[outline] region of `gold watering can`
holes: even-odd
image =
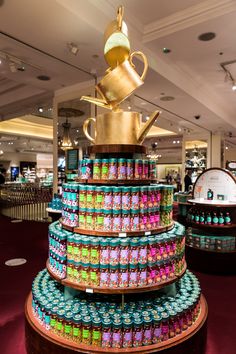
[[[83,130],[87,138],[93,143],[97,145],[124,144],[132,144],[137,145],[141,145],[151,127],[161,112],[155,111],[150,117],[148,121],[141,128],[141,114],[137,112],[121,111],[116,112],[111,112],[103,114],[99,114],[96,118],[87,118],[83,125]],[[88,127],[91,121],[95,124],[95,138],[91,137],[88,132]]]
[[[80,100],[85,100],[103,107],[110,109],[114,109],[124,100],[128,97],[139,87],[143,85],[146,74],[148,68],[148,64],[146,56],[142,52],[136,51],[129,56],[129,58],[113,69],[108,72],[95,87],[97,91],[98,91],[102,98],[95,98],[88,96],[82,96]],[[134,56],[139,56],[142,58],[144,66],[142,74],[140,75],[136,72],[135,67],[132,61]]]

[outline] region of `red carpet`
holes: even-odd
[[[30,292],[33,279],[39,270],[45,267],[48,247],[47,233],[48,223],[25,222],[13,224],[9,219],[0,216],[0,269],[1,279],[0,302],[0,341],[1,345],[0,350],[1,354],[26,354],[24,347],[24,303],[28,293]],[[208,329],[207,354],[232,354],[236,353],[236,337],[235,333],[236,315],[236,276],[219,276],[197,273],[204,294],[207,300],[209,308]],[[27,258],[27,263],[18,267],[8,267],[4,265],[5,261],[11,258]]]

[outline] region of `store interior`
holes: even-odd
[[[188,267],[197,277],[208,306],[208,320],[206,325],[207,312],[189,347],[178,348],[171,344],[173,354],[196,348],[196,354],[232,354],[236,344],[232,329],[235,321],[236,306],[232,300],[235,290],[236,248],[235,244],[236,216],[234,209],[236,165],[236,122],[234,117],[236,84],[236,51],[234,43],[236,4],[233,0],[176,0],[172,1],[154,0],[95,0],[19,1],[2,0],[0,4],[0,168],[4,175],[5,183],[0,186],[1,271],[3,275],[3,285],[0,295],[4,315],[0,323],[0,336],[4,354],[31,354],[33,337],[31,330],[26,329],[26,348],[24,328],[24,304],[37,274],[45,267],[48,251],[48,238],[51,222],[59,218],[58,210],[67,210],[63,204],[64,184],[82,183],[80,175],[80,161],[87,159],[127,158],[154,161],[156,174],[155,183],[171,186],[174,196],[172,226],[178,222],[186,227],[186,259]],[[96,150],[100,143],[91,144],[84,132],[83,124],[88,118],[102,116],[115,110],[107,110],[107,104],[93,104],[93,98],[102,100],[96,87],[109,72],[104,51],[104,29],[115,18],[120,5],[124,6],[124,17],[131,46],[130,52],[144,52],[148,62],[147,75],[138,88],[119,103],[119,109],[130,114],[137,111],[141,131],[156,111],[161,112],[149,130],[142,144],[147,150],[122,151]],[[229,171],[232,186],[231,197],[226,198],[227,192],[215,190],[213,200],[217,197],[216,209],[201,204],[206,195],[199,197],[203,187],[194,188],[195,183],[212,169]],[[142,55],[134,54],[133,65],[140,78],[146,69]],[[5,261],[16,258],[27,259],[26,263],[17,267],[7,267]],[[187,170],[191,170],[192,188],[186,194],[184,180]],[[223,217],[224,230],[214,229],[213,216]],[[90,120],[88,134],[97,140],[94,125]],[[211,220],[207,229],[198,225],[201,215],[205,224],[210,214]],[[77,232],[75,227],[65,223],[65,232]],[[169,225],[160,224],[166,234],[170,231]],[[87,235],[84,228],[80,226],[78,233]],[[139,353],[156,352],[152,347]],[[51,268],[47,265],[48,271],[58,282]],[[201,199],[198,211],[196,199]],[[222,322],[226,323],[226,329],[222,331]],[[164,346],[159,353],[167,353]],[[142,176],[143,185],[149,185]],[[100,353],[91,347],[91,353]],[[224,263],[223,272],[218,266]],[[132,181],[134,188],[140,185]],[[227,225],[226,216],[231,218]],[[80,100],[85,95],[88,100]],[[120,135],[113,131],[112,136]],[[191,334],[186,336],[187,343]],[[77,350],[69,348],[71,353]]]

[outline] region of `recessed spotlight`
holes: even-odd
[[[43,107],[39,107],[38,110],[40,113],[43,113],[44,109],[43,111]]]
[[[176,144],[176,141],[174,139],[173,144]]]
[[[181,141],[177,140],[177,144],[181,143],[179,142]]]
[[[145,117],[146,121],[148,121],[150,117],[148,115]]]
[[[198,36],[198,39],[201,41],[208,41],[213,40],[216,36],[217,35],[213,32],[205,32]]]
[[[181,132],[182,130],[181,126],[180,128],[179,126],[178,131]]]
[[[171,101],[175,99],[175,97],[171,96],[163,96],[159,99],[162,101]]]
[[[51,78],[49,76],[45,75],[41,75],[37,76],[37,79],[43,81],[49,81]]]
[[[128,106],[128,108],[130,111],[132,107],[130,106]]]
[[[52,107],[50,107],[49,106],[48,111],[52,111]]]
[[[226,146],[225,149],[228,150],[228,146]]]
[[[172,51],[168,48],[164,47],[162,50],[162,51],[164,54],[168,54]]]
[[[79,133],[79,129],[77,129],[76,132]]]
[[[236,91],[236,84],[234,83],[233,82],[232,89],[234,91]]]
[[[0,64],[2,64],[1,58],[0,60]]]

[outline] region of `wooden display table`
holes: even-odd
[[[30,294],[27,299],[25,306],[25,311],[26,319],[25,323],[26,349],[28,354],[66,354],[85,353],[89,354],[122,353],[132,353],[147,354],[152,353],[175,354],[204,354],[205,352],[207,329],[207,321],[208,310],[206,301],[203,295],[201,295],[201,309],[200,314],[196,322],[188,329],[175,337],[154,345],[145,346],[137,348],[128,348],[114,349],[110,348],[104,349],[104,348],[80,345],[58,336],[44,329],[34,317],[32,311],[32,295]]]

